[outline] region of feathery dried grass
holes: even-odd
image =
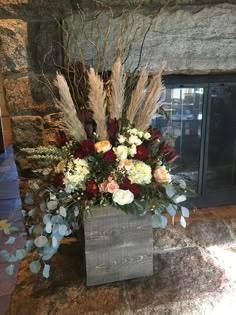
[[[162,64],[158,72],[153,76],[149,85],[148,86],[143,103],[143,104],[135,119],[135,127],[140,130],[143,131],[147,130],[150,125],[152,119],[160,106],[160,98],[161,92],[163,87],[161,77],[164,70],[165,65],[163,64]]]
[[[79,142],[87,138],[85,130],[82,124],[77,115],[77,114],[74,103],[72,99],[68,85],[63,75],[58,72],[57,73],[55,84],[58,88],[59,90],[60,100],[57,100],[56,104],[58,108],[62,111],[64,115],[64,119],[63,126],[68,133],[72,137],[77,141]]]
[[[126,77],[121,61],[120,57],[118,57],[112,69],[111,82],[110,93],[108,94],[109,104],[110,118],[119,120],[122,116],[122,112],[124,104],[124,97],[125,91]]]
[[[148,73],[144,68],[140,73],[140,75],[135,89],[132,95],[129,107],[127,111],[126,117],[130,124],[133,124],[135,117],[140,107],[141,103],[143,99],[143,93],[145,89],[147,83],[148,77]]]
[[[93,117],[97,125],[97,133],[98,137],[100,140],[104,140],[108,139],[107,125],[106,120],[106,94],[104,90],[104,86],[103,82],[98,74],[96,74],[93,68],[91,68],[88,74],[89,80],[89,86],[90,86],[88,98],[89,100],[89,105],[91,109],[93,112]]]

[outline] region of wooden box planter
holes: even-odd
[[[113,207],[95,208],[84,224],[85,244],[85,253],[87,280],[87,285],[89,286],[140,277],[149,276],[153,274],[153,236],[150,216],[138,217],[131,214],[126,214],[120,210]]]

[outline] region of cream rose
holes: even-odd
[[[128,147],[124,146],[125,145],[121,145],[115,148],[113,148],[113,150],[115,153],[118,159],[121,160],[127,159],[128,151]]]
[[[125,190],[119,189],[115,191],[112,197],[113,201],[118,204],[121,205],[129,204],[133,202],[134,198],[134,197],[133,193],[129,190]]]
[[[135,144],[131,145],[131,146],[128,151],[129,151],[129,155],[132,157],[134,157],[134,156],[137,152],[136,145]]]
[[[155,170],[154,169],[154,174],[153,174],[155,179],[157,183],[169,183],[171,181],[171,177],[167,170],[166,170],[165,166],[157,166]]]
[[[130,145],[134,144],[137,145],[141,145],[142,144],[142,140],[139,139],[138,136],[134,135],[131,135],[128,139],[128,141]]]
[[[144,137],[145,140],[149,140],[151,138],[151,134],[149,132],[145,132],[143,137]]]
[[[107,140],[102,140],[104,141],[100,141],[96,143],[95,144],[95,149],[97,153],[102,152],[104,153],[110,150],[112,147],[111,143]]]

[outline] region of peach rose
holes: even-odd
[[[108,192],[113,194],[113,193],[119,189],[119,185],[114,181],[112,181],[108,183],[107,186],[107,190]]]
[[[106,180],[101,184],[101,191],[103,192],[107,192],[107,186],[109,182],[110,181]]]
[[[112,147],[111,143],[107,140],[102,140],[104,141],[100,141],[96,143],[95,144],[95,148],[96,152],[102,152],[104,153],[110,150]]]
[[[171,181],[171,177],[167,170],[166,170],[165,166],[157,166],[154,172],[154,177],[157,183],[162,183],[160,184],[169,183]]]
[[[118,165],[118,169],[120,170],[125,169],[127,171],[131,170],[132,166],[133,168],[133,164],[132,160],[124,159],[126,160],[121,160]]]

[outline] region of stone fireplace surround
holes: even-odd
[[[76,29],[79,35],[80,25],[76,13],[78,1],[87,14],[87,26],[90,31],[94,26],[93,16],[99,12],[100,21],[106,21],[108,9],[105,5],[111,5],[114,13],[114,25],[119,22],[122,9],[135,7],[139,1],[119,1],[103,0],[104,6],[88,1],[59,0],[55,1],[29,0],[0,0],[0,19],[1,63],[6,101],[11,118],[13,137],[13,143],[19,170],[21,175],[26,176],[30,165],[21,155],[19,150],[24,147],[32,147],[53,143],[55,134],[59,127],[61,116],[54,107],[52,96],[47,86],[43,83],[42,72],[52,81],[58,65],[62,65],[64,59],[62,46],[63,38],[63,33],[60,25],[61,21],[66,21],[68,30]],[[172,0],[163,8],[166,1],[146,0],[142,8],[135,13],[135,21],[146,19],[154,12],[160,12],[155,18],[145,41],[141,66],[148,62],[153,71],[159,67],[161,61],[165,59],[167,64],[166,69],[166,74],[207,74],[236,73],[236,1],[204,0]],[[127,67],[132,68],[138,57],[138,52],[134,50],[127,61]],[[85,43],[85,61],[90,64],[92,57],[92,51]],[[74,38],[70,45],[71,54],[76,58],[73,50]],[[70,18],[72,9],[75,17],[72,22]],[[110,51],[112,46],[112,38],[111,40]]]

